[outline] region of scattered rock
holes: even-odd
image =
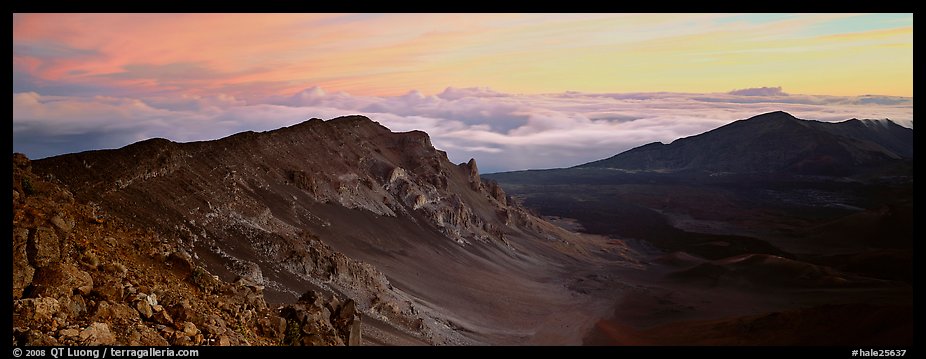
[[[404,168],[399,167],[395,167],[391,172],[389,176],[388,182],[391,184],[400,179],[408,178],[407,177],[407,173]]]
[[[184,321],[194,321],[195,313],[190,304],[188,300],[181,300],[180,303],[171,306],[169,310],[171,315],[175,320]]]
[[[80,332],[79,337],[84,344],[93,346],[100,345],[111,345],[115,344],[116,340],[108,325],[104,323],[95,322]]]
[[[135,307],[138,312],[143,318],[148,319],[152,318],[154,313],[150,305],[147,301],[143,300],[136,301]]]
[[[111,278],[106,278],[104,281],[95,285],[93,292],[101,297],[102,299],[113,302],[117,302],[122,300],[125,294],[125,290],[119,279]]]
[[[93,280],[89,273],[83,271],[71,264],[66,263],[56,265],[42,268],[38,271],[33,279],[34,295],[38,296],[57,297],[64,297],[69,296],[76,291],[83,295],[89,294],[93,288]]]
[[[52,331],[44,328],[35,333],[33,343],[50,343],[41,334],[57,333],[64,345],[78,344],[78,338],[106,344],[106,332],[116,337],[118,345],[200,344],[207,338],[222,346],[249,343],[267,345],[291,335],[291,345],[355,345],[361,343],[361,317],[356,303],[346,298],[321,298],[297,305],[287,318],[265,307],[261,266],[279,276],[273,263],[264,260],[283,260],[291,250],[305,252],[295,257],[309,279],[331,280],[330,288],[367,304],[370,294],[389,290],[384,275],[319,243],[294,248],[286,236],[278,238],[275,233],[282,224],[275,209],[253,208],[250,203],[219,201],[193,203],[179,196],[176,208],[189,209],[200,206],[201,214],[175,229],[161,227],[174,218],[144,217],[155,213],[132,212],[133,205],[145,205],[131,192],[150,179],[170,172],[166,168],[186,160],[187,150],[167,147],[166,141],[139,148],[142,155],[153,149],[159,151],[148,156],[139,156],[127,166],[111,166],[96,156],[60,165],[53,160],[40,161],[43,176],[28,175],[34,190],[26,191],[14,168],[14,212],[19,211],[22,221],[13,220],[20,233],[20,247],[14,245],[14,314],[22,317],[27,310],[15,308],[16,298],[43,295],[57,301],[59,314],[49,314],[47,327],[69,328]],[[385,215],[407,214],[413,203],[424,208],[414,218],[426,221],[439,214],[449,231],[456,230],[459,237],[475,238],[474,231],[487,228],[472,210],[448,199],[448,178],[455,184],[468,177],[478,184],[478,170],[473,160],[466,164],[469,174],[446,164],[446,154],[434,153],[426,134],[405,135],[414,145],[409,160],[395,161],[393,154],[377,155],[363,148],[360,154],[348,149],[337,154],[350,159],[344,177],[316,169],[291,175],[293,182],[312,193],[293,191],[293,204],[314,197],[323,203],[339,203]],[[206,249],[222,237],[246,238],[251,246],[269,255],[258,260],[250,256],[230,272],[242,275],[242,281],[231,285],[201,268],[199,259],[180,247]],[[224,168],[234,182],[257,171],[284,177],[270,166]],[[224,225],[231,210],[239,214],[240,225],[248,221],[261,226],[215,227],[212,223]],[[241,254],[219,252],[236,248],[219,243],[213,254],[236,256]],[[174,210],[156,197],[150,209]],[[14,155],[14,165],[29,166],[28,158]],[[357,160],[362,171],[379,161],[376,171],[353,172]],[[178,190],[201,186],[195,181],[174,186]],[[23,343],[29,328],[16,334],[17,343]],[[303,208],[296,205],[294,215],[304,219]],[[104,207],[109,211],[105,223],[99,219]],[[82,331],[68,326],[93,324]],[[71,186],[74,194],[60,187],[63,182]],[[375,143],[361,139],[358,143],[380,147]],[[59,180],[45,182],[55,173]],[[160,288],[166,291],[154,293],[150,288]],[[384,207],[380,198],[393,204]],[[220,267],[223,277],[230,274]],[[59,279],[70,273],[69,280]],[[397,149],[404,152],[404,143]]]
[[[144,299],[146,300],[149,305],[153,307],[158,305],[157,299],[157,295],[152,293],[152,294],[147,295]]]
[[[263,278],[261,268],[257,263],[241,260],[237,260],[232,263],[231,269],[248,282],[258,285],[263,284]]]
[[[12,255],[13,263],[12,281],[13,295],[13,299],[21,299],[24,289],[31,285],[35,270],[29,263],[27,252],[28,234],[28,230],[24,228],[14,228],[13,233],[13,251]]]
[[[109,303],[105,301],[102,301],[97,304],[97,307],[91,319],[95,321],[123,324],[134,322],[139,320],[139,312],[126,304],[117,302]]]
[[[75,225],[75,221],[67,215],[57,214],[50,219],[51,224],[63,235],[61,236],[66,236],[73,229]]]
[[[170,254],[167,259],[170,264],[175,268],[178,269],[186,275],[190,275],[195,267],[192,256],[184,250],[181,249]]]
[[[60,260],[60,244],[56,233],[51,229],[47,227],[37,227],[31,234],[28,250],[31,262],[36,268],[43,268]]]
[[[193,345],[193,341],[191,337],[187,336],[182,332],[175,332],[170,336],[171,340],[171,345],[178,346],[186,346]]]
[[[285,332],[287,323],[285,319],[274,315],[274,316],[265,317],[258,320],[258,328],[260,333],[266,336],[276,339],[282,339]]]
[[[158,311],[153,314],[153,320],[158,323],[161,324],[165,325],[169,325],[173,324],[173,320],[169,314],[168,315],[167,311],[161,310],[162,311]]]
[[[75,337],[79,335],[80,331],[76,329],[63,329],[58,332],[59,336],[66,337]]]
[[[216,315],[211,315],[204,321],[202,330],[208,334],[214,337],[225,334],[227,330],[225,322],[220,316]]]
[[[415,197],[413,208],[414,209],[416,210],[424,206],[427,202],[427,198],[424,194],[420,194]]]
[[[219,346],[230,346],[231,344],[231,342],[228,336],[222,335],[218,337],[217,344]]]
[[[60,308],[58,300],[54,298],[46,297],[40,298],[31,298],[16,300],[13,303],[13,325],[17,327],[23,327],[38,328],[50,325],[53,321]]]
[[[87,312],[87,305],[83,296],[79,295],[71,295],[73,296],[59,298],[59,316],[64,318],[75,319]]]
[[[282,308],[280,312],[281,316],[286,322],[285,334],[282,343],[289,345],[343,345],[350,340],[349,327],[352,322],[345,327],[338,324],[342,307],[345,316],[350,316],[352,321],[355,308],[351,306],[343,306],[341,300],[334,295],[326,301],[321,299],[321,295],[313,290],[301,295],[299,302]],[[355,336],[355,342],[359,342],[359,336]],[[353,303],[349,298],[348,302]]]
[[[347,299],[344,303],[337,308],[337,315],[332,321],[334,326],[338,331],[341,338],[349,345],[359,345],[361,340],[360,317],[356,309],[356,303],[351,299]]]
[[[199,331],[194,323],[190,322],[184,322],[182,326],[182,330],[184,334],[190,337],[196,336],[199,332]]]
[[[127,338],[126,343],[131,346],[166,346],[170,344],[154,329],[142,324],[138,324],[130,329]]]
[[[118,244],[115,238],[110,236],[108,236],[103,239],[103,243],[107,244],[110,247],[114,247]],[[92,222],[99,224],[103,223],[100,216],[96,215],[95,215]]]
[[[57,339],[38,330],[30,330],[26,335],[22,343],[26,346],[56,346],[60,344]]]

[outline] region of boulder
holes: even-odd
[[[72,329],[63,329],[58,332],[59,336],[68,338],[72,337],[76,337],[79,335],[80,331],[76,329],[70,328]]]
[[[361,322],[360,317],[355,317],[352,322],[349,329],[347,346],[358,346],[362,344],[361,331]]]
[[[218,346],[230,346],[231,344],[230,338],[229,337],[224,335],[220,335],[217,340],[216,342]]]
[[[250,261],[242,260],[234,261],[232,268],[244,281],[257,285],[263,285],[263,277],[261,268],[258,264]]]
[[[175,320],[184,321],[193,321],[196,314],[188,300],[185,299],[172,306],[168,307],[171,315]]]
[[[21,299],[24,289],[31,285],[36,270],[30,265],[27,252],[28,234],[28,230],[23,228],[14,228],[12,241],[13,241],[12,255],[13,267],[12,277],[13,299]]]
[[[94,287],[92,277],[86,272],[69,263],[64,263],[39,269],[33,279],[34,295],[38,296],[53,297],[66,297],[76,292],[82,295],[86,295],[90,293]]]
[[[95,284],[93,292],[106,301],[117,302],[122,300],[125,294],[125,290],[120,279],[114,278],[105,278],[102,282]]]
[[[135,308],[142,317],[146,319],[152,318],[154,314],[153,310],[150,304],[145,300],[140,300],[135,302]]]
[[[149,305],[153,307],[158,305],[157,296],[158,295],[153,293],[144,297],[144,301],[145,299]]]
[[[199,331],[195,324],[191,322],[183,322],[183,324],[179,327],[183,330],[182,331],[186,336],[193,337],[200,333],[199,332]]]
[[[73,296],[59,298],[59,317],[66,318],[75,319],[87,312],[87,304],[85,298],[79,295],[71,295]]]
[[[25,339],[22,343],[26,346],[56,346],[60,344],[57,339],[38,330],[30,330],[26,335]]]
[[[63,235],[61,236],[66,236],[73,229],[75,225],[75,221],[70,216],[59,214],[57,214],[50,219],[50,223]]]
[[[130,328],[126,339],[126,343],[131,346],[166,346],[170,344],[154,329],[142,324],[138,324],[134,328]]]
[[[157,323],[164,325],[172,325],[174,322],[170,315],[169,315],[167,311],[163,310],[159,310],[161,311],[155,311],[153,315],[153,320]]]
[[[51,324],[61,308],[58,299],[47,297],[31,298],[16,300],[13,303],[13,327],[24,327],[39,328]]]
[[[167,259],[169,264],[174,268],[180,270],[184,276],[192,274],[193,270],[195,266],[192,256],[184,250],[181,249],[170,254]]]
[[[60,244],[55,231],[47,227],[39,227],[32,231],[29,241],[28,251],[30,255],[30,262],[37,268],[42,268],[59,261],[60,257]]]
[[[98,303],[91,319],[95,321],[104,322],[123,324],[134,322],[139,320],[139,312],[126,304],[119,302],[111,302],[102,301]]]
[[[281,339],[285,332],[287,323],[284,318],[276,316],[271,316],[259,319],[257,323],[259,332],[265,336],[277,339]]]
[[[95,322],[80,332],[79,337],[82,343],[93,346],[100,345],[112,345],[116,343],[116,339],[109,327],[106,323]]]
[[[360,315],[356,308],[356,303],[351,299],[347,299],[337,310],[336,315],[331,319],[334,326],[338,331],[341,338],[349,345],[359,345],[361,340]]]
[[[350,299],[343,302],[336,296],[332,295],[329,299],[323,299],[321,294],[313,291],[309,291],[299,298],[299,302],[282,308],[280,314],[286,325],[284,332],[283,343],[289,345],[343,345],[351,341],[351,326],[355,321],[359,323],[356,316],[356,304]],[[354,330],[353,343],[360,344],[359,326]],[[265,325],[271,324],[265,321]]]

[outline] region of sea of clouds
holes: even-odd
[[[41,95],[36,92],[13,93],[13,150],[37,158],[87,150],[118,147],[153,137],[161,137],[180,142],[215,139],[243,131],[266,131],[316,118],[328,119],[349,114],[363,114],[395,131],[423,130],[430,134],[435,147],[445,150],[454,162],[463,162],[475,157],[483,173],[521,169],[567,167],[611,156],[634,147],[656,141],[668,143],[675,139],[698,134],[737,120],[772,111],[786,111],[799,118],[831,122],[852,119],[889,119],[904,126],[913,128],[913,98],[904,97],[872,96],[827,96],[788,94],[777,86],[735,90],[727,93],[589,93],[515,94],[499,92],[486,88],[448,88],[438,94],[426,95],[414,90],[399,96],[359,96],[341,92],[329,93],[315,86],[294,94],[242,100],[228,95],[147,97],[141,98],[105,96],[83,97]]]

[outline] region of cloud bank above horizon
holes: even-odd
[[[295,124],[313,117],[327,119],[350,114],[363,114],[394,131],[422,130],[430,134],[435,147],[445,150],[453,162],[463,162],[475,157],[483,173],[525,169],[567,167],[607,157],[650,142],[666,142],[701,133],[734,121],[767,112],[782,110],[805,120],[841,121],[853,118],[888,119],[907,127],[913,127],[913,99],[906,97],[874,96],[823,96],[788,94],[776,87],[739,89],[724,93],[598,93],[508,94],[485,88],[447,88],[438,94],[426,95],[414,90],[400,96],[358,96],[343,92],[328,93],[317,86],[286,96],[270,97],[259,103],[248,103],[230,96],[191,96],[138,98],[97,96],[90,98],[67,96],[47,96],[32,92],[13,93],[13,118],[14,150],[35,158],[93,149],[115,148],[153,137],[161,137],[180,142],[216,139],[243,131],[265,131]]]

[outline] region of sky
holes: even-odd
[[[215,139],[245,130],[265,131],[315,118],[327,119],[348,114],[364,114],[395,131],[424,130],[456,163],[476,158],[482,172],[569,166],[607,157],[639,145],[694,135],[742,118],[782,109],[800,118],[829,121],[857,118],[888,119],[913,127],[913,14],[839,14],[13,14],[13,150],[35,158],[94,149],[116,148],[147,138],[162,137],[180,142]]]

